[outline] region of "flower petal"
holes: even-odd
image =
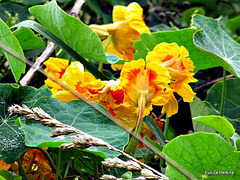
[[[78,100],[80,99],[69,91],[57,91],[59,92],[55,93],[53,97],[57,99],[63,103],[66,103],[73,100]]]
[[[127,8],[125,6],[117,5],[115,6],[114,6],[112,14],[113,18],[113,22],[125,21],[125,13]]]
[[[174,93],[172,93],[169,100],[167,104],[164,105],[162,109],[162,113],[166,112],[167,116],[170,117],[178,112],[178,103],[176,99],[173,94]]]
[[[192,89],[188,83],[182,83],[182,85],[180,89],[175,89],[175,93],[176,92],[182,97],[184,102],[192,102],[194,97],[196,94],[197,93],[194,93]]]
[[[128,22],[130,26],[141,34],[142,33],[151,33],[149,29],[146,25],[143,18],[143,10],[141,6],[138,3],[134,2],[132,3],[130,3],[127,7],[126,13],[125,14],[125,18],[127,22]]]

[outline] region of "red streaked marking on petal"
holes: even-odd
[[[92,94],[101,94],[98,92],[102,90],[101,89],[88,89],[88,91]]]
[[[184,71],[186,68],[183,63],[182,61],[179,61],[178,65],[177,63],[179,69],[181,70],[179,71]]]
[[[119,104],[123,103],[124,95],[124,90],[123,89],[119,89],[115,91],[113,90],[111,90],[111,94],[114,99],[115,100],[117,101],[114,103]]]
[[[169,55],[168,55],[161,61],[163,62],[167,61],[173,58],[173,56]]]
[[[109,112],[113,117],[117,114],[115,114],[113,109],[111,108],[107,110],[109,111]]]
[[[148,70],[149,76],[149,86],[152,86],[153,84],[153,79],[154,81],[157,77],[157,73],[153,70],[149,69],[151,70]]]
[[[66,67],[65,69],[61,69],[61,72],[57,72],[59,73],[59,78],[61,79],[66,70]]]
[[[127,79],[131,81],[135,81],[134,80],[136,77],[138,73],[139,75],[140,69],[133,69],[129,71],[131,72],[128,73]]]

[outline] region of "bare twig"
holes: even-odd
[[[28,85],[31,80],[37,71],[42,67],[42,63],[47,60],[47,59],[52,53],[56,48],[57,47],[54,43],[50,42],[48,42],[48,44],[46,48],[40,57],[38,57],[33,65],[30,69],[20,81],[20,84],[23,85]],[[85,0],[76,0],[76,1],[72,9],[69,14],[72,16],[77,18],[79,13],[82,6],[85,2]]]
[[[82,6],[85,2],[85,0],[76,0],[76,1],[72,9],[69,14],[70,15],[76,18],[78,18],[78,15]]]
[[[218,78],[209,82],[203,84],[195,88],[194,89],[195,92],[198,91],[203,88],[213,84],[215,83],[223,80],[223,77],[219,77],[221,78]],[[228,79],[234,77],[232,74],[230,74],[225,77]]]
[[[54,43],[50,42],[48,42],[48,44],[46,48],[42,54],[41,55],[41,56],[36,59],[36,61],[26,74],[20,81],[20,84],[23,85],[28,85],[31,80],[35,74],[38,70],[39,69],[42,67],[42,63],[49,57],[56,48],[57,47]]]

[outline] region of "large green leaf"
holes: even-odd
[[[226,139],[230,139],[230,137],[232,137],[235,132],[235,130],[230,122],[226,119],[220,116],[212,115],[210,116],[203,116],[195,118],[194,117],[194,121],[196,121],[204,124],[212,128],[224,136]]]
[[[238,33],[237,32],[240,28],[240,16],[235,16],[237,17],[234,17],[230,19],[229,20],[226,25],[226,28],[232,32],[234,34]]]
[[[239,99],[240,93],[240,79],[229,79],[227,80],[226,81],[226,98],[225,102],[224,113],[223,115],[232,123],[235,128],[237,133],[239,134],[240,132],[240,103]],[[213,85],[209,90],[207,95],[206,100],[207,101],[211,104],[210,108],[212,108],[215,113],[213,114],[219,114],[221,99],[222,86],[223,82],[222,81]]]
[[[198,14],[200,14],[205,15],[205,11],[204,8],[200,7],[193,7],[191,8],[190,8],[186,10],[182,13],[182,19],[188,26],[190,23],[193,15]]]
[[[193,118],[197,117],[202,116],[212,115],[213,113],[209,107],[207,106],[206,102],[202,101],[197,97],[195,96],[193,100],[194,101],[190,103],[190,106],[191,114]],[[195,133],[196,132],[205,132],[214,133],[215,131],[215,130],[208,126],[202,123],[195,121],[193,121],[193,125]]]
[[[56,44],[57,46],[61,48],[66,52],[72,57],[76,60],[81,62],[88,71],[92,73],[95,77],[100,79],[105,80],[108,78],[90,63],[77,53],[71,48],[57,37],[56,36],[41,25],[34,21],[28,20],[22,22],[17,24],[18,25],[13,26],[13,28],[18,27],[22,27],[20,26],[27,27],[33,29],[38,32],[49,40]]]
[[[20,27],[20,28],[13,32],[14,34],[18,40],[23,50],[38,49],[43,48],[45,45],[44,41],[41,39],[42,38],[37,36],[28,28],[24,27]]]
[[[21,104],[19,105],[25,104],[31,108],[35,102],[41,97],[46,96],[51,96],[51,91],[46,88],[38,90],[34,88],[30,87],[25,87],[21,86],[19,87],[7,84],[0,84],[0,126],[0,154],[1,159],[7,163],[13,163],[19,155],[29,149],[29,148],[25,146],[24,137],[23,131],[22,131],[21,127],[15,124],[17,117],[13,116],[9,117],[7,110],[12,104]]]
[[[21,0],[23,4],[30,6],[31,6],[35,5],[40,4],[47,1],[48,0]]]
[[[214,60],[221,66],[223,67],[234,75],[238,77],[240,77],[240,44],[239,44],[230,37],[227,33],[222,30],[217,20],[207,17],[200,15],[195,15],[192,20],[195,25],[202,29],[194,34],[194,43],[201,48],[206,51],[208,55],[211,55]]]
[[[22,58],[20,59],[25,59],[23,52],[19,43],[15,36],[12,33],[7,25],[0,19],[0,52],[2,52],[6,58],[8,62],[14,77],[16,82],[20,79],[21,74],[25,72],[26,65],[25,64],[25,63],[13,56],[8,52],[10,52],[14,54],[16,54]],[[1,49],[1,47],[5,49],[5,50]],[[7,52],[6,50],[7,48]]]
[[[62,10],[58,7],[56,1],[53,1],[45,5],[38,5],[30,8],[29,10],[32,15],[45,27],[51,32],[75,51],[81,55],[82,57],[87,58],[101,62],[102,61],[106,61],[106,58],[102,44],[96,33],[94,33],[92,29],[79,20],[67,14]]]
[[[217,65],[212,59],[211,57],[206,55],[203,51],[199,50],[193,43],[193,34],[197,31],[193,29],[182,29],[184,30],[172,31],[158,32],[150,34],[148,34],[144,33],[139,36],[141,40],[134,43],[134,47],[136,48],[136,51],[134,55],[135,59],[143,58],[144,59],[149,51],[152,51],[154,47],[158,44],[162,42],[172,43],[174,42],[178,44],[180,46],[185,46],[186,48],[189,52],[189,56],[193,62],[193,63],[196,68],[195,67],[195,72],[196,72],[203,69],[207,69],[212,67],[216,67]]]
[[[65,104],[61,102],[54,98],[47,97],[40,99],[33,105],[36,107],[41,107],[44,111],[48,113],[54,118],[62,122],[63,123],[71,125],[80,130],[91,135],[102,139],[112,145],[122,150],[124,146],[128,143],[128,134],[107,118],[95,110],[84,102],[80,100],[72,101]],[[31,146],[40,146],[57,147],[64,142],[71,142],[68,136],[61,136],[57,138],[50,138],[49,135],[51,134],[52,128],[42,126],[40,123],[32,121],[22,122],[23,129],[25,133],[25,137],[26,145]],[[119,155],[118,152],[111,151],[104,147],[91,147],[90,150],[100,151],[105,152],[106,156],[111,157]]]
[[[191,173],[197,179],[212,179],[216,180],[229,179],[239,179],[240,173],[240,160],[240,152],[237,152],[235,148],[228,143],[220,136],[214,133],[205,133],[199,132],[194,134],[186,135],[181,135],[174,139],[166,145],[163,149],[163,153],[173,160],[183,169]],[[188,178],[185,177],[172,166],[167,163],[166,175],[171,179],[179,179],[183,180]]]

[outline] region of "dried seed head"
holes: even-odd
[[[126,166],[128,170],[141,170],[142,169],[140,165],[139,164],[135,162],[130,160],[131,161],[124,162],[126,163],[125,167]]]
[[[102,160],[102,164],[108,167],[113,167],[124,168],[130,170],[141,170],[141,168],[139,164],[133,161],[122,161],[121,159],[117,158],[109,158],[105,159],[103,162]]]
[[[65,149],[74,149],[79,148],[83,149],[87,148],[91,146],[105,146],[108,144],[102,140],[98,138],[96,138],[90,135],[78,135],[80,134],[76,135],[71,137],[72,141],[72,143],[68,144],[64,144],[60,146],[60,148]]]
[[[25,105],[23,103],[22,107],[16,104],[12,105],[12,106],[8,108],[8,112],[10,113],[10,116],[14,114],[17,114],[24,115],[33,113],[31,109],[30,109]]]
[[[35,107],[34,109],[33,107],[33,112],[39,117],[43,119],[53,119],[49,114],[44,111],[39,107]]]
[[[59,128],[54,128],[56,129],[52,130],[50,137],[56,137],[62,135],[67,135],[72,133],[76,131],[75,130],[69,127],[57,127]]]
[[[147,169],[146,170],[145,168],[141,170],[141,174],[146,178],[148,179],[152,179],[159,178],[158,176],[154,174],[151,170]]]
[[[110,175],[103,175],[99,178],[105,180],[117,180],[119,178],[114,177],[116,176]]]

